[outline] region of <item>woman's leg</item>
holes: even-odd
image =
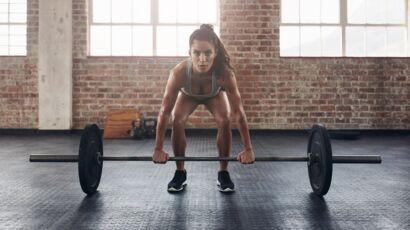
[[[208,100],[205,104],[206,108],[212,113],[215,119],[218,129],[216,141],[219,154],[220,157],[228,157],[230,154],[232,140],[232,136],[230,124],[230,107],[228,99],[225,92],[221,91],[218,95]],[[228,161],[220,161],[220,171],[226,171],[228,166]]]
[[[190,114],[194,111],[198,104],[196,101],[191,98],[180,92],[177,98],[175,106],[172,113],[172,133],[171,137],[174,156],[185,156],[186,143],[185,128],[185,124]],[[184,170],[184,162],[178,161],[176,164],[177,170]]]

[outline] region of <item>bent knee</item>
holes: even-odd
[[[226,116],[222,117],[217,117],[215,118],[218,128],[229,128],[231,123],[230,119],[228,118],[230,117],[225,117]]]
[[[174,127],[184,127],[187,120],[187,117],[178,115],[173,115],[171,120],[173,128]]]

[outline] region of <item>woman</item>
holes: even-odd
[[[231,110],[238,125],[244,147],[243,151],[238,154],[237,159],[244,164],[254,163],[255,158],[250,139],[246,116],[243,108],[234,73],[229,56],[218,36],[214,32],[211,25],[203,24],[191,34],[189,42],[190,47],[189,54],[190,58],[176,65],[170,72],[161,108],[158,117],[157,133],[153,159],[153,163],[166,163],[169,156],[163,149],[164,135],[168,120],[172,117],[172,148],[175,156],[185,156],[186,140],[184,128],[189,115],[195,110],[198,105],[203,104],[214,116],[218,129],[216,142],[220,157],[228,157],[230,153],[232,138],[230,123]],[[221,192],[234,192],[234,185],[227,170],[228,161],[220,161],[217,184]],[[173,192],[182,191],[186,184],[186,173],[183,162],[179,160],[176,164],[176,171],[174,177],[168,185],[168,191]]]

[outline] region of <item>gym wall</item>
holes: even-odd
[[[324,122],[328,128],[349,129],[410,129],[410,58],[279,58],[280,0],[220,0],[221,37],[232,58],[250,128],[255,129],[300,129],[309,128],[314,122]],[[96,122],[103,127],[107,110],[115,108],[137,108],[147,117],[157,117],[169,71],[176,63],[184,59],[180,57],[87,57],[87,0],[72,0],[73,34],[73,129],[82,129],[86,123]],[[27,41],[27,57],[0,57],[0,128],[38,128],[38,74],[39,0],[28,0]],[[206,128],[215,127],[212,116],[201,107],[190,117],[187,128]]]

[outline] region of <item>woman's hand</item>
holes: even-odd
[[[152,158],[153,162],[157,164],[157,163],[161,164],[165,164],[168,160],[169,159],[169,155],[164,151],[161,149],[154,149],[154,152]]]
[[[237,157],[237,160],[243,164],[252,164],[255,160],[255,155],[252,149],[248,149],[250,150],[245,150],[239,153]]]

